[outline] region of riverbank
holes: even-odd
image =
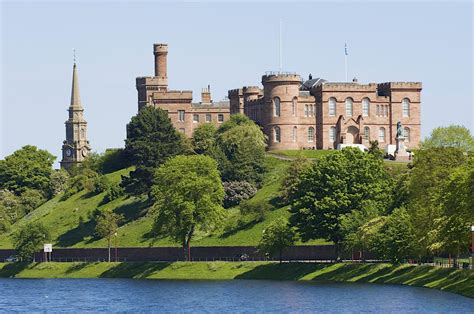
[[[459,270],[426,266],[414,266],[404,265],[396,266],[388,264],[350,264],[346,263],[332,264],[300,263],[287,263],[281,264],[265,262],[202,262],[188,263],[184,262],[162,263],[155,262],[133,263],[58,263],[54,263],[10,264],[0,264],[0,277],[7,278],[123,278],[150,279],[193,280],[265,279],[270,280],[296,280],[336,282],[359,282],[385,284],[398,284],[430,288],[451,292],[474,298],[474,270]]]

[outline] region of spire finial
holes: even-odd
[[[70,106],[79,108],[82,107],[81,100],[80,101],[79,87],[77,70],[75,60],[75,55],[74,53],[74,58],[73,73],[72,82],[71,101]]]

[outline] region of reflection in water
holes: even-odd
[[[469,313],[474,307],[474,299],[435,290],[402,286],[359,284],[265,281],[238,280],[230,281],[169,281],[147,280],[108,279],[0,279],[0,311],[18,311],[22,312],[41,311],[69,311],[73,309],[82,312],[95,312],[99,311],[118,312],[254,312],[367,312],[429,313],[434,312]]]

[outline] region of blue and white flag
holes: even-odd
[[[345,54],[347,57],[348,53],[347,49],[347,45],[345,42]]]

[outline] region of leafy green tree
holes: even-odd
[[[132,163],[138,168],[130,173],[130,178],[124,180],[123,184],[126,190],[135,194],[141,194],[148,192],[153,183],[153,177],[154,169],[158,167],[171,157],[182,154],[188,153],[188,147],[183,138],[174,127],[165,110],[148,106],[139,111],[137,115],[133,117],[127,127],[127,138],[125,142],[125,147],[126,153],[130,156]]]
[[[23,208],[23,211],[27,214],[34,210],[35,209],[46,201],[46,198],[43,192],[36,190],[32,189],[28,189],[21,193],[20,198],[20,203]]]
[[[222,206],[224,192],[216,162],[209,156],[195,155],[193,156],[178,156],[170,159],[157,170],[155,175],[156,179],[152,191],[152,195],[154,202],[153,208],[155,216],[154,230],[159,234],[168,235],[182,245],[185,259],[190,261],[190,244],[196,231],[206,232],[214,230],[222,226],[226,214]]]
[[[287,203],[291,202],[295,197],[298,191],[298,186],[301,180],[302,174],[305,171],[309,168],[311,164],[309,160],[305,157],[299,156],[293,161],[286,172],[285,176],[282,182],[280,189],[282,199]]]
[[[192,143],[194,150],[197,154],[202,154],[213,157],[215,156],[217,147],[216,144],[216,137],[217,129],[213,124],[207,123],[199,126],[194,130],[192,139]]]
[[[9,223],[4,225],[9,225],[14,223],[24,216],[25,214],[20,202],[20,198],[10,191],[8,190],[0,190],[0,211],[7,221]]]
[[[96,235],[107,240],[108,252],[108,262],[111,262],[111,244],[113,237],[116,237],[119,226],[123,219],[123,215],[115,213],[109,210],[107,210],[100,213],[100,214],[96,219],[96,224],[95,231]]]
[[[0,189],[7,189],[19,194],[29,188],[43,191],[47,191],[50,183],[50,179],[52,171],[52,167],[55,157],[45,150],[41,150],[34,146],[27,145],[16,151],[12,154],[8,156],[3,160],[0,160]]]
[[[298,189],[298,193],[291,205],[290,211],[292,214],[290,218],[291,224],[296,227],[303,241],[313,239],[322,238],[332,241],[337,244],[343,239],[344,235],[341,230],[340,220],[342,215],[361,210],[368,199],[374,206],[382,210],[388,207],[391,201],[391,181],[383,166],[383,161],[354,148],[347,148],[323,157],[303,173]]]
[[[68,181],[69,179],[69,175],[67,171],[62,169],[58,170],[53,171],[50,177],[50,181],[49,192],[51,196],[55,196],[62,192],[64,192],[67,188]]]
[[[400,263],[407,259],[416,257],[417,245],[417,238],[414,232],[414,228],[411,222],[410,216],[405,208],[399,208],[394,210],[392,214],[388,218],[385,225],[380,228],[380,237],[383,257],[389,259],[394,263]]]
[[[263,133],[257,125],[246,116],[239,114],[235,114],[227,121],[222,124],[217,131],[217,144],[226,159],[217,158],[223,181],[246,181],[252,184],[259,185],[262,181],[265,170],[264,163],[266,139]]]
[[[45,226],[40,223],[28,223],[19,229],[13,236],[14,247],[17,254],[24,260],[31,260],[35,261],[35,252],[38,252],[43,246],[43,244],[50,240],[50,235],[48,230]]]
[[[379,142],[376,140],[372,140],[374,141],[370,141],[369,144],[368,153],[372,155],[376,158],[379,159],[383,159],[384,155],[384,151],[379,147]]]
[[[280,264],[282,262],[283,250],[295,244],[296,238],[296,234],[294,229],[289,225],[287,220],[283,218],[279,218],[274,221],[266,228],[263,231],[262,237],[258,245],[258,250],[273,257],[274,256],[278,256]]]
[[[438,127],[433,130],[430,136],[420,143],[420,147],[424,149],[435,148],[446,148],[448,147],[457,148],[465,152],[474,152],[474,137],[470,133],[469,129],[463,126],[456,125],[452,125],[447,127]]]
[[[418,248],[420,257],[427,257],[431,255],[433,245],[437,240],[434,232],[437,227],[437,221],[442,215],[442,209],[440,200],[444,194],[443,190],[447,183],[452,172],[458,167],[465,163],[466,157],[460,148],[446,148],[438,148],[420,149],[415,154],[408,187],[409,191],[409,200],[407,208],[411,218],[411,222],[415,227],[414,232],[417,237],[419,246]]]

